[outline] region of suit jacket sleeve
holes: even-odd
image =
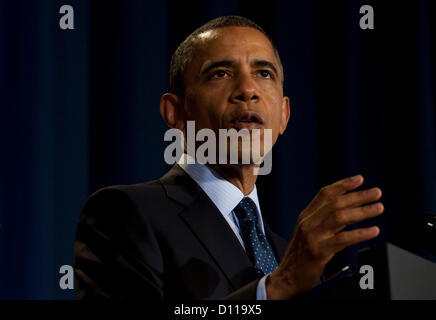
[[[74,263],[77,299],[96,299],[100,298],[119,299],[133,299],[137,298],[160,299],[164,297],[163,283],[156,271],[162,262],[162,258],[152,229],[145,219],[141,219],[139,215],[135,213],[136,209],[126,194],[115,189],[107,188],[96,193],[89,198],[79,218],[74,249]],[[150,247],[141,249],[143,257],[138,256],[137,232],[128,232],[132,229],[140,228],[143,230],[141,243],[146,242]]]
[[[114,187],[100,190],[89,198],[83,209],[78,221],[76,237],[74,248],[74,265],[76,284],[76,294],[78,299],[143,299],[160,300],[166,298],[166,292],[164,258],[157,239],[147,218],[139,214],[134,203],[126,193]],[[258,280],[255,280],[229,295],[226,299],[249,300],[255,300]]]

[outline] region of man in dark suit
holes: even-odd
[[[290,299],[313,288],[318,282],[326,264],[337,252],[350,245],[376,237],[380,231],[375,227],[344,231],[345,226],[379,215],[384,210],[381,203],[366,205],[379,199],[382,192],[377,188],[356,192],[349,192],[364,183],[361,175],[339,181],[322,189],[299,217],[290,243],[273,233],[264,222],[257,196],[255,168],[260,167],[255,161],[245,164],[203,164],[184,160],[193,159],[191,154],[187,154],[161,179],[143,184],[109,187],[98,191],[89,198],[79,219],[75,247],[75,269],[78,298],[147,299]],[[170,71],[170,92],[162,96],[160,108],[162,116],[169,127],[185,132],[187,121],[195,121],[197,131],[207,128],[216,133],[220,129],[261,129],[261,146],[265,144],[264,128],[272,130],[272,145],[285,130],[290,114],[289,99],[283,95],[283,71],[277,51],[269,38],[261,28],[249,20],[241,17],[223,17],[211,21],[198,29],[183,42],[173,55]]]

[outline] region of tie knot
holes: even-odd
[[[244,223],[244,222],[249,220],[254,221],[256,222],[258,217],[257,216],[257,208],[254,202],[251,198],[245,196],[235,208],[234,211],[240,222],[240,223]]]

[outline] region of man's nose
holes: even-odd
[[[246,102],[252,100],[258,100],[259,98],[258,89],[256,83],[252,77],[253,76],[246,74],[248,75],[240,75],[237,79],[235,86],[235,89],[232,95],[232,99],[236,102],[241,101]]]

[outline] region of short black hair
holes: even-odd
[[[179,46],[173,54],[170,65],[170,77],[169,81],[170,87],[170,92],[179,96],[184,96],[183,73],[187,65],[191,60],[195,47],[196,37],[204,32],[225,27],[247,27],[255,29],[261,32],[270,42],[274,50],[279,63],[282,80],[283,81],[284,76],[282,64],[277,50],[272,40],[266,32],[261,27],[251,20],[240,16],[222,16],[214,19],[210,21],[198,28],[187,37]]]

